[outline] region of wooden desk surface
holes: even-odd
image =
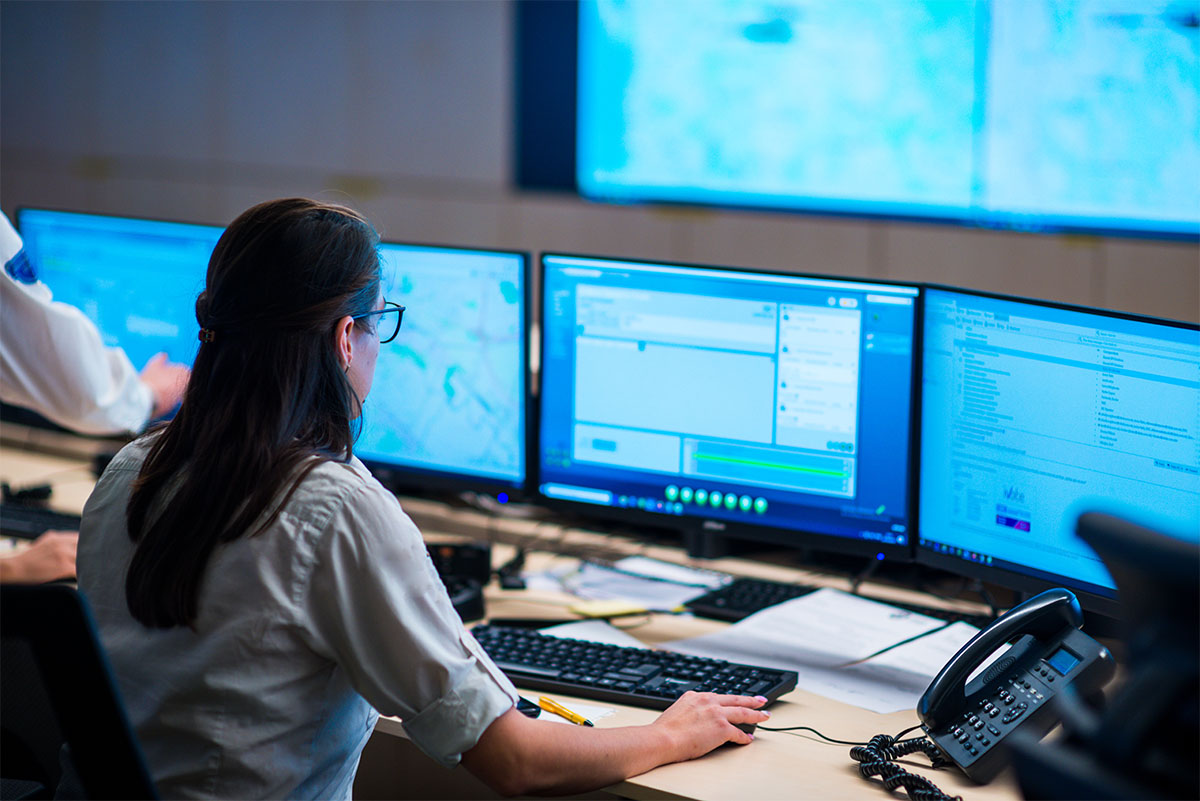
[[[860,778],[847,746],[827,743],[810,734],[760,731],[751,746],[726,746],[698,760],[664,766],[614,786],[598,796],[643,799],[771,799],[782,798],[853,799],[890,798],[877,782],[869,784]],[[355,787],[355,798],[490,798],[497,797],[462,769],[447,771],[416,751],[395,718],[382,718],[363,757]],[[835,739],[863,741],[878,733],[894,734],[918,722],[914,711],[881,715],[798,689],[771,706],[773,727],[808,725]],[[79,513],[93,486],[89,459],[46,455],[4,446],[0,450],[0,479],[16,485],[45,482],[54,485],[53,508]],[[926,759],[917,753],[900,761],[905,768],[929,777],[945,791],[971,801],[1009,801],[1020,796],[1009,772],[987,786],[972,785],[958,770],[931,770]],[[493,585],[487,590],[489,615],[500,617],[572,617],[565,609],[569,597],[555,593],[503,591]],[[628,632],[649,645],[711,632],[727,624],[688,616],[654,615]],[[703,563],[716,569],[780,580],[817,582],[839,587],[845,580],[806,574],[784,567],[734,559]],[[616,714],[596,721],[599,728],[650,723],[658,712],[615,705]],[[669,548],[641,549],[653,557],[681,560],[681,553]],[[530,568],[551,562],[557,557],[531,553]],[[496,559],[502,561],[512,552],[508,546],[496,545]],[[909,594],[895,588],[881,588],[900,596]]]
[[[849,756],[849,746],[828,743],[807,732],[769,732],[759,729],[751,746],[725,746],[700,759],[661,767],[607,789],[614,796],[637,799],[779,799],[783,798],[852,799],[889,798],[877,782],[869,784],[858,775],[857,764]],[[895,734],[919,722],[914,710],[881,715],[798,689],[772,704],[770,727],[809,726],[834,739],[863,742],[880,733]],[[927,776],[949,794],[962,796],[966,801],[1011,800],[1020,796],[1009,772],[985,787],[972,784],[961,772],[951,769],[933,770],[924,756],[917,753],[900,761],[907,770]],[[493,585],[487,589],[488,614],[497,617],[569,617],[565,610],[570,597],[550,592],[507,592]],[[716,631],[728,624],[689,616],[660,614],[628,620],[628,633],[649,645]],[[555,694],[569,706],[572,701],[615,708],[615,714],[595,721],[597,728],[646,724],[658,717],[656,711]],[[409,771],[396,771],[396,760],[406,760],[402,741],[415,755],[416,749],[408,743],[397,718],[381,718],[375,737],[395,740],[386,759],[390,773],[410,776]],[[356,787],[356,797],[395,797],[407,784],[397,778],[391,788],[368,781]],[[436,797],[496,797],[461,775],[457,790]],[[528,566],[536,571],[555,557],[531,554]],[[366,752],[361,770],[377,777]],[[499,561],[508,555],[502,546],[496,556]],[[416,764],[426,758],[416,755]]]
[[[91,460],[80,457],[63,457],[2,446],[0,450],[0,480],[7,482],[15,488],[42,483],[51,484],[53,491],[49,505],[53,509],[76,514],[80,513],[93,488],[95,480],[91,472]]]

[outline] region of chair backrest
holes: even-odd
[[[1061,736],[1041,743],[1037,738],[1008,738],[1018,782],[1026,798],[1047,799],[1200,799],[1200,778],[1195,757],[1200,751],[1200,545],[1193,541],[1176,538],[1106,514],[1086,513],[1078,519],[1077,534],[1097,552],[1116,583],[1121,613],[1124,679],[1109,691],[1105,706],[1095,710],[1069,692],[1062,692],[1054,699],[1063,724]]]
[[[1,770],[6,780],[21,779],[58,783],[59,752],[63,743],[68,746],[71,763],[86,799],[133,799],[158,798],[121,700],[86,600],[73,588],[63,585],[4,585],[0,587],[0,637],[2,641],[3,707],[0,716],[5,754]],[[9,775],[23,765],[30,766],[34,775]]]

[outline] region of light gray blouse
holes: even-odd
[[[358,759],[380,713],[401,716],[405,730],[420,749],[444,765],[453,766],[497,717],[513,706],[517,692],[462,625],[428,556],[420,534],[394,497],[357,461],[323,464],[309,474],[268,530],[218,548],[204,574],[195,628],[148,629],[130,617],[125,601],[125,574],[134,549],[127,533],[125,512],[131,487],[148,450],[147,437],[124,448],[108,467],[84,509],[78,557],[79,586],[90,600],[127,709],[162,797],[283,798],[349,798]]]

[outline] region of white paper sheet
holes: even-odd
[[[527,586],[532,589],[553,589],[566,592],[587,600],[610,600],[617,599],[631,602],[652,611],[672,611],[687,601],[706,592],[702,587],[682,585],[674,582],[631,575],[618,570],[584,562],[576,568],[561,568],[538,575],[527,577]]]
[[[565,703],[560,696],[551,696],[567,708],[594,723],[598,720],[615,714],[615,708],[592,705],[572,700]],[[541,710],[537,719],[551,721],[571,725],[578,725],[554,713]],[[532,697],[525,695],[529,700],[536,703],[536,696]]]
[[[613,567],[623,572],[648,578],[712,590],[729,583],[732,579],[729,575],[715,571],[676,564],[643,556],[636,555],[623,558],[613,563]]]
[[[919,697],[942,665],[978,630],[960,622],[857,664],[850,664],[898,642],[946,626],[943,621],[831,589],[824,589],[761,611],[717,633],[665,644],[670,650],[799,672],[799,688],[884,714],[914,707]]]

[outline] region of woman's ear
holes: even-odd
[[[351,334],[355,324],[354,318],[348,315],[340,319],[334,328],[334,342],[335,352],[340,363],[344,370],[348,369],[353,359],[353,342]]]

